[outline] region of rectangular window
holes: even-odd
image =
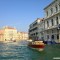
[[[52,34],[51,39],[54,39],[54,35],[53,36]]]
[[[59,30],[57,28],[57,34],[59,34]]]
[[[58,8],[56,4],[55,9],[56,7],[56,12],[58,12]]]
[[[37,35],[38,33],[39,32],[34,33]]]
[[[49,39],[49,35],[47,35],[47,41]]]
[[[60,9],[60,2],[59,4],[59,11]]]
[[[57,34],[57,39],[59,39],[59,34]]]
[[[48,17],[48,10],[46,13]]]
[[[53,8],[51,8],[51,14],[53,14]]]
[[[53,20],[52,18],[51,22],[52,26],[54,25]]]
[[[58,17],[56,17],[56,23],[58,26]]]
[[[47,20],[47,27],[49,27],[49,22]]]

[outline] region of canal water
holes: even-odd
[[[0,60],[54,60],[54,58],[60,57],[60,45],[56,44],[58,45],[46,45],[44,51],[41,52],[34,50],[23,44],[23,45],[19,43],[0,43]]]

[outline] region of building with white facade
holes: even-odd
[[[39,40],[44,40],[44,19],[45,18],[41,19],[39,24],[38,31]]]
[[[44,21],[45,19],[44,24],[45,24],[44,27],[45,25],[44,30],[45,28],[44,33],[44,40],[47,41],[52,41],[53,42],[60,43],[60,27],[59,29],[60,25],[60,0],[54,0],[53,2],[48,5],[48,6],[44,8],[45,14],[45,16]]]
[[[40,23],[42,20],[43,19],[37,18],[33,23],[29,25],[29,39],[35,40],[39,40],[41,38],[40,35],[41,31],[40,33],[40,28],[43,28],[39,26],[41,25],[42,26]]]

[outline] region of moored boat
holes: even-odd
[[[39,51],[43,51],[45,46],[46,45],[42,42],[44,41],[35,41],[33,42],[29,42],[28,46]]]

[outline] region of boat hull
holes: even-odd
[[[45,46],[46,45],[29,45],[29,47],[32,47],[30,48],[35,49],[39,51],[43,51]]]
[[[44,45],[28,45],[34,48],[44,48]]]

